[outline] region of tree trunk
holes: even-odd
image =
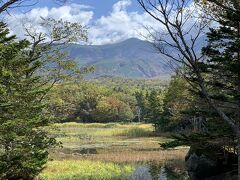
[[[239,128],[240,118],[240,96],[239,98],[240,94],[240,72],[238,72],[237,79],[237,88],[238,98],[237,96],[238,100],[237,98],[238,103],[237,101],[238,106],[237,111],[237,124]],[[237,146],[238,162],[238,180],[240,180],[240,135],[238,132],[237,139]],[[237,56],[238,60],[238,66],[240,66],[240,47],[239,47],[238,48],[238,52]],[[240,22],[238,22],[238,39],[240,39]],[[238,45],[239,46],[239,43]]]
[[[237,150],[238,162],[238,166],[237,164],[238,168],[238,180],[240,180],[240,135],[238,135],[237,140]]]

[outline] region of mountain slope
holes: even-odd
[[[88,46],[72,44],[67,48],[67,50],[72,58],[75,58],[80,66],[95,66],[95,72],[91,74],[91,77],[108,76],[116,76],[128,78],[150,78],[160,76],[169,76],[170,72],[169,67],[165,64],[162,56],[158,54],[149,42],[133,38],[122,42],[114,44],[104,45],[100,45],[96,46],[92,45]]]

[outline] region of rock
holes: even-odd
[[[195,180],[201,179],[207,177],[207,176],[211,176],[213,173],[214,175],[217,170],[218,172],[218,167],[217,162],[207,158],[205,155],[198,156],[194,153],[192,154],[191,154],[186,162],[186,165],[187,169],[190,179]]]
[[[234,174],[234,173],[230,174],[229,172],[234,172],[235,168],[236,168],[235,164],[237,163],[237,156],[236,154],[224,151],[224,149],[218,146],[217,148],[215,145],[207,145],[209,146],[205,146],[191,147],[185,159],[186,163],[186,168],[188,173],[191,180],[231,180]],[[235,173],[236,175],[236,170]]]
[[[97,152],[96,148],[85,148],[87,149],[82,149],[80,150],[80,154],[97,154]]]
[[[68,148],[63,148],[62,150],[61,148],[61,153],[68,154],[80,155],[83,154],[97,154],[97,149],[95,148],[78,148],[74,149]]]

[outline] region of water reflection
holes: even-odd
[[[129,179],[132,180],[187,180],[189,179],[186,172],[177,171],[173,168],[167,165],[162,165],[155,163],[150,163],[146,164],[137,166],[136,170],[132,173]]]

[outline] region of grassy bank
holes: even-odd
[[[123,179],[127,179],[129,175],[133,172],[134,168],[134,166],[128,165],[120,165],[113,163],[108,162],[107,164],[106,162],[94,161],[85,160],[79,161],[69,160],[66,160],[62,161],[57,161],[49,162],[48,164],[48,168],[44,171],[43,172],[41,176],[42,179],[63,180],[78,180],[80,179],[85,180],[89,179],[94,180],[100,180]]]

